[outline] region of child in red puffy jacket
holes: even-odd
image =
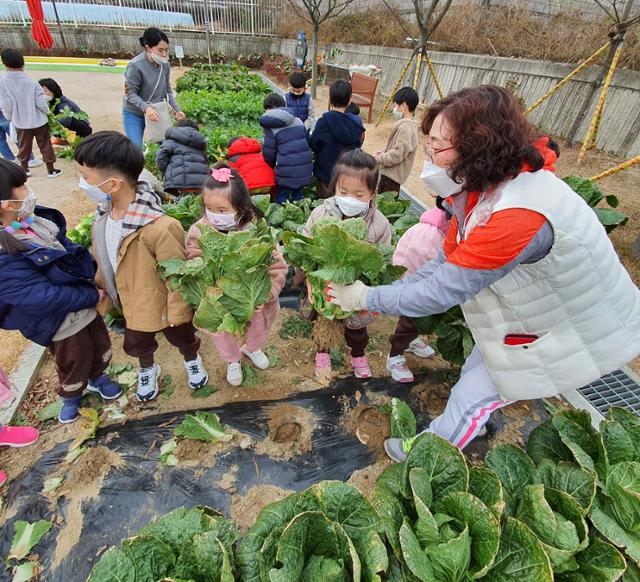
[[[273,168],[266,163],[262,154],[262,150],[260,142],[255,139],[241,136],[233,138],[229,141],[228,150],[229,167],[236,169],[247,185],[250,194],[267,194],[272,193],[272,189],[275,189],[275,173]]]

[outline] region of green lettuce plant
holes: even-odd
[[[464,315],[460,306],[456,306],[443,313],[419,318],[413,318],[414,323],[421,334],[436,336],[435,347],[440,356],[454,366],[462,366],[474,347],[474,340],[470,330],[465,320]]]
[[[566,411],[555,415],[532,431],[528,443],[529,454],[538,463],[551,459],[582,470],[592,475],[597,487],[596,494],[588,508],[590,521],[598,532],[616,547],[623,549],[628,557],[636,564],[640,564],[640,420],[636,415],[621,408],[612,407],[597,431],[591,426],[591,419],[587,413],[578,411]],[[581,505],[585,506],[583,493]]]
[[[94,213],[90,213],[82,217],[75,227],[68,231],[67,236],[71,241],[81,245],[86,248],[90,248],[92,243],[91,235],[92,227],[94,220]]]
[[[178,220],[182,225],[185,232],[198,220],[203,216],[203,209],[202,198],[198,193],[181,197],[179,200],[173,203],[163,204],[163,210],[167,215]]]
[[[276,245],[272,230],[262,220],[244,230],[224,234],[207,225],[199,225],[202,235],[199,241],[203,256],[188,260],[176,259],[163,260],[158,265],[162,277],[169,281],[170,288],[181,295],[185,301],[196,309],[194,319],[195,325],[213,333],[226,332],[239,336],[243,335],[257,308],[267,302],[271,287],[269,271]]]
[[[394,231],[393,240],[394,246],[403,234],[412,226],[419,222],[419,215],[411,211],[411,202],[408,200],[400,199],[396,192],[384,192],[376,196],[376,202],[378,209],[390,222]]]
[[[302,230],[313,209],[322,204],[323,200],[314,200],[310,198],[304,198],[303,200],[281,204],[270,202],[270,195],[257,195],[252,197],[253,202],[265,215],[266,220],[269,225],[276,229],[279,238],[282,238],[283,233],[287,230],[298,234]]]
[[[133,537],[123,540],[120,547],[109,548],[92,570],[87,582],[108,582],[142,580],[160,580],[167,579],[200,582],[232,582],[236,579],[233,546],[239,536],[236,526],[215,510],[205,507],[196,507],[190,509],[178,508],[144,527]]]
[[[569,409],[555,414],[531,433],[527,451],[509,444],[492,447],[483,464],[470,465],[459,449],[429,432],[416,439],[405,461],[388,467],[378,479],[370,502],[352,485],[327,480],[263,508],[247,535],[240,541],[235,527],[215,512],[202,508],[175,510],[106,553],[92,571],[89,581],[152,580],[279,582],[299,581],[446,582],[617,582],[623,574],[626,582],[640,579],[637,564],[638,516],[638,452],[640,444],[640,423],[633,413],[613,408],[598,431],[591,427],[589,414]],[[388,407],[400,435],[413,431],[415,425],[400,400]],[[203,424],[183,425],[185,431],[202,433],[197,438],[220,438],[221,426],[198,413]],[[617,547],[624,549],[629,559],[628,565]]]
[[[353,284],[357,279],[369,285],[389,284],[402,275],[406,269],[391,264],[392,248],[367,242],[367,224],[360,218],[350,219],[341,221],[333,218],[324,218],[315,224],[309,237],[289,231],[284,232],[282,236],[286,258],[291,265],[301,268],[305,273],[312,289],[313,307],[326,319],[343,319],[353,314],[344,311],[328,300],[324,290],[327,282],[342,284]]]
[[[324,481],[302,492],[291,495],[283,500],[264,507],[255,522],[240,544],[237,556],[241,581],[252,582],[322,581],[360,581],[373,582],[381,579],[380,574],[386,571],[388,566],[387,554],[381,535],[383,530],[380,518],[366,498],[353,486],[336,481]]]
[[[627,215],[619,211],[615,210],[619,205],[619,199],[614,195],[606,195],[594,181],[578,176],[568,176],[563,179],[571,188],[583,198],[596,214],[601,223],[609,233],[617,227],[625,225],[629,219]],[[606,203],[608,207],[597,206],[603,201]]]
[[[424,434],[416,440],[405,462],[388,468],[379,478],[371,501],[382,518],[391,556],[390,579],[431,581],[438,580],[456,582],[484,577],[494,564],[500,545],[500,524],[494,508],[499,507],[501,491],[497,478],[490,472],[471,474],[464,457],[458,449],[446,441],[432,434]],[[488,500],[493,508],[486,504],[482,497]]]

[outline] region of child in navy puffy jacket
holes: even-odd
[[[314,102],[311,96],[306,92],[306,78],[304,74],[300,72],[293,72],[289,78],[289,90],[285,95],[286,105],[304,124],[305,128],[309,134],[313,131],[316,123],[316,111]]]
[[[263,157],[270,166],[275,168],[277,191],[276,202],[282,204],[290,199],[294,201],[303,199],[303,188],[311,183],[313,166],[312,159],[312,154],[307,141],[307,135],[303,122],[285,107],[285,100],[280,94],[272,93],[266,97],[263,104],[265,112],[260,118],[260,123],[264,130]]]
[[[332,173],[338,159],[344,151],[360,148],[364,140],[364,127],[360,118],[353,114],[344,112],[350,103],[352,93],[351,86],[347,81],[338,80],[330,88],[330,111],[324,113],[318,121],[310,138],[310,148],[316,153],[316,158],[313,171],[318,183],[316,192],[317,198],[327,198],[333,196],[333,192],[329,189]]]
[[[36,197],[26,186],[27,174],[13,162],[0,160],[0,329],[19,330],[27,339],[49,348],[54,357],[59,380],[58,395],[64,400],[58,420],[64,423],[73,422],[78,416],[78,409],[85,389],[99,393],[105,401],[121,396],[121,389],[104,373],[111,360],[111,342],[102,317],[97,314],[96,308],[101,296],[94,283],[95,269],[93,258],[87,249],[70,241],[66,236],[66,224],[63,215],[57,210],[36,205]]]

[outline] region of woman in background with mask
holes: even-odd
[[[349,310],[365,310],[416,317],[442,313],[455,305],[461,305],[476,343],[451,394],[445,411],[425,429],[463,448],[481,432],[492,411],[518,400],[554,396],[590,383],[634,358],[640,351],[640,292],[622,265],[602,225],[583,199],[554,174],[556,155],[523,114],[515,98],[501,87],[487,85],[462,90],[431,105],[422,121],[429,159],[424,166],[422,178],[433,192],[445,198],[453,219],[440,256],[395,285],[370,288],[359,282],[349,286],[333,285],[329,293],[340,307]],[[405,459],[415,439],[389,439],[385,444],[386,453],[397,462]]]
[[[137,145],[142,148],[144,134],[147,123],[154,124],[166,124],[166,118],[162,112],[170,107],[178,120],[184,119],[185,115],[181,112],[171,88],[170,81],[169,44],[167,35],[157,28],[149,28],[144,31],[143,36],[139,39],[144,51],[129,62],[125,71],[125,94],[123,104],[123,122],[125,134]],[[165,127],[157,132],[162,135],[155,141],[161,141],[164,137],[164,131],[169,127]]]
[[[26,187],[27,173],[14,163],[0,159],[0,329],[19,330],[25,338],[50,349],[54,357],[59,384],[56,390],[63,403],[58,419],[63,423],[73,422],[77,417],[82,395],[85,390],[99,393],[104,400],[112,400],[121,396],[121,389],[104,373],[111,360],[111,342],[103,319],[97,314],[96,307],[103,295],[94,284],[95,269],[92,257],[87,249],[70,241],[66,236],[66,223],[62,214],[54,209],[36,206],[36,196]],[[0,430],[0,444],[4,444]]]

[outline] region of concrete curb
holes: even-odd
[[[43,362],[46,351],[46,348],[32,342],[31,341],[24,351],[17,369],[11,375],[11,379],[17,390],[17,398],[7,409],[0,412],[0,424],[9,424],[32,386],[38,374]]]
[[[267,83],[273,90],[275,92],[281,95],[284,95],[284,91],[281,88],[265,75],[262,73],[258,72],[257,75],[259,75],[265,83]]]

